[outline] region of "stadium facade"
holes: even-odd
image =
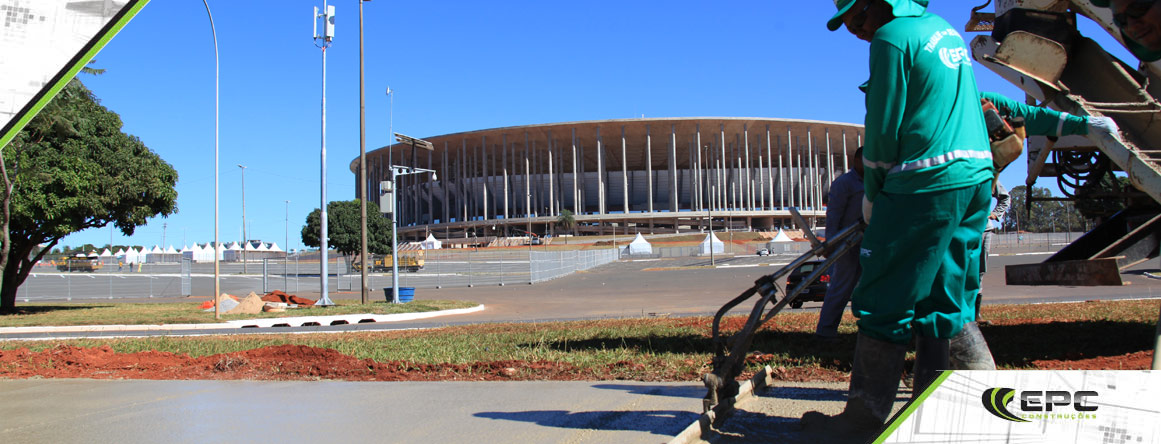
[[[564,209],[573,213],[581,233],[685,232],[707,229],[712,217],[714,229],[770,229],[791,225],[789,208],[794,207],[810,220],[825,217],[825,198],[831,182],[849,168],[852,154],[862,141],[862,125],[817,121],[756,118],[653,118],[572,122],[487,129],[424,138],[435,146],[433,152],[399,143],[367,152],[368,179],[358,178],[358,157],[349,164],[359,186],[365,186],[372,201],[380,194],[380,181],[390,181],[390,165],[412,166],[437,170],[437,181],[425,173],[398,177],[400,236],[418,240],[433,232],[439,238],[522,235],[528,230],[538,235],[553,234],[558,217]]]

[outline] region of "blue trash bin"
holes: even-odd
[[[415,292],[415,287],[399,287],[399,303],[407,303],[413,301]],[[393,287],[386,287],[384,289],[386,301],[389,303],[393,302]]]

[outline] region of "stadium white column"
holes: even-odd
[[[650,214],[654,213],[653,196],[653,179],[651,155],[651,129],[649,125],[646,125],[646,159],[647,181],[647,209]]]
[[[743,204],[748,212],[754,210],[754,200],[752,183],[749,138],[748,137],[748,124],[743,124],[743,134],[742,136],[744,140],[740,147],[744,150],[745,169],[744,170],[744,181],[743,194],[747,197],[743,200]]]
[[[726,183],[728,179],[726,170],[729,166],[726,154],[726,149],[724,129],[724,124],[720,124],[719,131],[720,129],[720,153],[721,155],[719,164],[721,169],[719,188],[719,193],[721,194],[721,198],[719,201],[723,210],[724,210],[728,207],[727,194],[727,188]]]
[[[502,144],[501,155],[503,187],[503,215],[506,222],[510,218],[509,209],[510,203],[509,199],[510,191],[509,187],[508,164],[508,151],[507,134],[502,134]]]
[[[606,212],[605,168],[604,163],[604,148],[599,125],[596,129],[596,138],[597,174],[598,196],[598,213],[604,215]]]
[[[669,163],[668,168],[669,182],[668,186],[669,190],[669,211],[676,214],[678,210],[678,198],[679,194],[677,176],[676,138],[675,124],[671,124],[671,137],[669,149]]]
[[[851,164],[850,160],[846,154],[846,131],[844,128],[843,133],[843,174],[851,170]]]
[[[554,183],[554,170],[553,166],[554,158],[554,146],[555,144],[551,136],[551,132],[549,132],[547,140],[548,146],[547,154],[548,172],[548,206],[549,212],[548,216],[555,217],[558,213],[556,206]]]
[[[574,215],[580,215],[581,213],[580,208],[578,184],[579,180],[577,165],[577,156],[576,133],[575,126],[572,129],[572,164],[573,178],[572,185],[573,191]]]
[[[627,218],[630,211],[629,188],[627,169],[627,143],[625,133],[625,126],[621,125],[621,139],[622,145],[621,149],[622,159],[623,206],[623,211]]]
[[[794,183],[794,168],[793,141],[794,141],[790,127],[788,125],[787,130],[787,147],[786,151],[787,165],[787,172],[789,175],[787,181],[787,185],[790,191],[789,200],[789,207],[797,207],[796,191]],[[785,196],[786,191],[782,192]]]
[[[702,160],[702,148],[700,134],[700,124],[695,124],[695,165],[694,174],[696,195],[696,211],[705,211],[704,193],[703,192],[705,184],[703,181]]]
[[[767,180],[769,195],[769,210],[775,210],[774,201],[773,172],[773,160],[771,139],[769,127],[767,123],[766,128],[766,136],[767,158],[768,165],[767,172]]]

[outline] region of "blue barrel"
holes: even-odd
[[[410,302],[414,299],[415,287],[399,287],[399,303],[406,303]],[[393,287],[384,287],[386,302],[390,303],[393,302]]]

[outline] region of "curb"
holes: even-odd
[[[383,315],[375,314],[354,314],[346,315],[267,318],[244,320],[233,320],[220,323],[192,324],[119,325],[60,326],[26,327],[0,327],[0,335],[11,334],[101,332],[132,331],[206,330],[212,330],[246,328],[321,326],[365,323],[378,323],[408,321],[442,316],[472,313],[485,310],[483,304],[471,308],[409,313],[403,313]]]
[[[712,429],[713,422],[717,419],[717,414],[711,410],[704,413],[693,423],[671,440],[667,444],[688,444],[703,441],[702,436],[708,434]],[[773,379],[770,375],[773,369],[766,365],[762,370],[740,385],[738,395],[734,397],[730,405],[737,405],[752,397],[754,391],[773,384]]]

